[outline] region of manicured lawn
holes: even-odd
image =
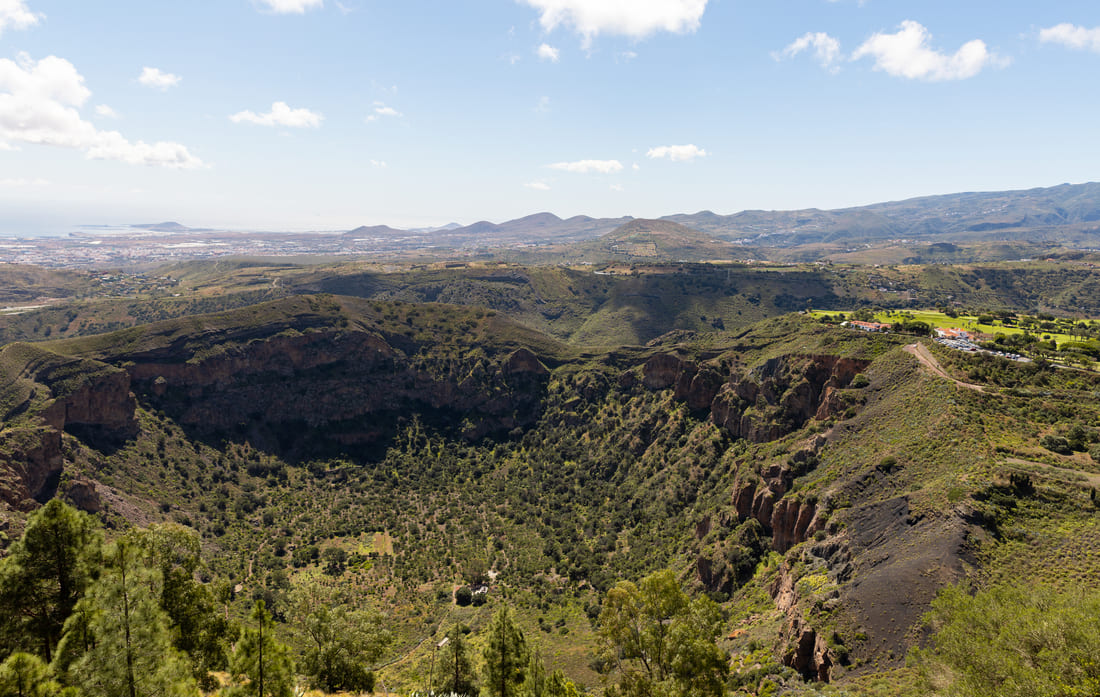
[[[885,323],[894,323],[903,319],[926,322],[931,328],[959,328],[992,336],[998,333],[1009,335],[1021,334],[1028,330],[1015,326],[1006,326],[998,319],[992,324],[980,324],[976,315],[963,315],[953,318],[937,311],[927,310],[903,310],[901,311],[881,311],[875,313],[875,321]],[[1054,339],[1060,347],[1065,342],[1081,340],[1069,334],[1049,331],[1031,330],[1031,333],[1044,339]],[[813,317],[834,316],[841,314],[851,314],[838,311],[823,311],[811,312]]]

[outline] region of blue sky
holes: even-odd
[[[75,225],[177,220],[192,226],[325,230],[384,223],[402,227],[507,219],[545,210],[562,215],[651,217],[681,212],[841,207],[936,193],[1023,188],[1096,180],[1100,157],[1100,3],[1090,1],[760,0],[176,0],[0,0],[0,234],[67,232]]]

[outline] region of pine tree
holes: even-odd
[[[231,693],[247,695],[251,697],[293,697],[294,674],[288,648],[275,640],[274,623],[263,602],[259,600],[255,605],[250,617],[255,626],[244,628],[231,656],[230,667],[238,686]]]
[[[109,566],[80,602],[76,616],[85,615],[91,640],[88,649],[71,669],[72,679],[87,697],[191,697],[199,694],[184,656],[171,646],[167,617],[159,606],[154,591],[157,581],[155,573],[140,566],[138,551],[126,539],[113,545],[107,555]],[[84,637],[73,639],[84,642]]]
[[[84,592],[99,564],[102,536],[97,521],[55,498],[30,516],[22,538],[12,545],[9,555],[0,562],[0,635],[9,648],[36,652],[49,663],[62,633],[63,625]]]
[[[4,697],[51,697],[59,691],[59,685],[50,678],[48,666],[36,655],[18,652],[8,657],[0,666],[0,694]]]
[[[229,622],[216,612],[216,600],[208,587],[195,579],[195,573],[201,563],[201,551],[199,535],[195,530],[175,523],[162,523],[134,532],[130,535],[143,552],[146,565],[160,571],[159,604],[167,614],[173,629],[173,645],[191,658],[193,674],[210,689],[216,683],[208,673],[226,668]]]
[[[514,623],[508,608],[504,607],[495,614],[486,632],[488,641],[483,653],[485,664],[485,686],[492,697],[513,697],[520,694],[520,689],[524,682],[528,656],[527,646],[523,633]]]
[[[447,642],[441,650],[439,673],[439,691],[445,693],[452,693],[462,695],[477,695],[478,691],[475,681],[474,670],[469,652],[468,645],[461,627],[455,624],[446,634]]]

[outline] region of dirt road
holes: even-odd
[[[951,377],[943,368],[935,357],[931,353],[926,345],[921,343],[915,343],[904,347],[904,350],[913,355],[921,364],[927,370],[937,376],[954,382],[957,386],[979,392],[985,392],[985,388],[980,385],[964,382]]]

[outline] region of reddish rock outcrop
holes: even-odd
[[[46,426],[10,429],[0,433],[0,481],[0,499],[12,507],[22,510],[32,510],[36,500],[50,496],[64,465],[61,447],[61,433],[54,428]]]
[[[130,376],[123,370],[96,373],[72,392],[58,397],[42,411],[41,416],[46,423],[58,430],[71,430],[75,427],[89,427],[102,430],[113,435],[124,438],[133,435],[137,429],[135,417],[136,401],[130,390]]]
[[[349,446],[373,443],[386,436],[388,421],[415,411],[472,439],[529,424],[538,416],[549,371],[531,350],[520,348],[496,362],[484,357],[469,361],[408,355],[377,333],[358,331],[314,330],[302,333],[286,332],[221,347],[208,355],[194,356],[177,348],[124,357],[136,388],[152,406],[163,410],[185,426],[208,432],[223,432],[247,427],[251,439],[262,447],[292,448],[308,439],[324,438]]]
[[[727,431],[731,437],[763,443],[774,440],[802,427],[811,419],[823,420],[835,415],[841,406],[837,390],[848,385],[853,377],[867,366],[867,361],[828,355],[790,355],[771,359],[741,377],[727,380],[716,372],[671,354],[656,354],[643,365],[643,385],[652,390],[674,388],[673,399],[686,402],[692,410],[710,410],[712,421]]]
[[[672,354],[657,354],[650,358],[643,366],[643,384],[650,389],[665,389],[676,384],[685,363]]]
[[[831,668],[834,664],[834,658],[825,637],[804,621],[797,609],[799,599],[796,582],[790,565],[785,561],[781,566],[769,590],[777,609],[788,616],[782,634],[783,640],[787,648],[783,656],[784,664],[799,672],[805,679],[823,682],[829,682]]]
[[[66,495],[70,502],[77,508],[89,513],[97,513],[102,511],[103,507],[101,499],[96,489],[94,482],[86,479],[77,479],[68,484]]]
[[[819,529],[823,527],[816,515],[816,508],[814,504],[784,498],[775,505],[770,526],[772,533],[772,546],[776,551],[785,552],[792,547],[808,539]]]

